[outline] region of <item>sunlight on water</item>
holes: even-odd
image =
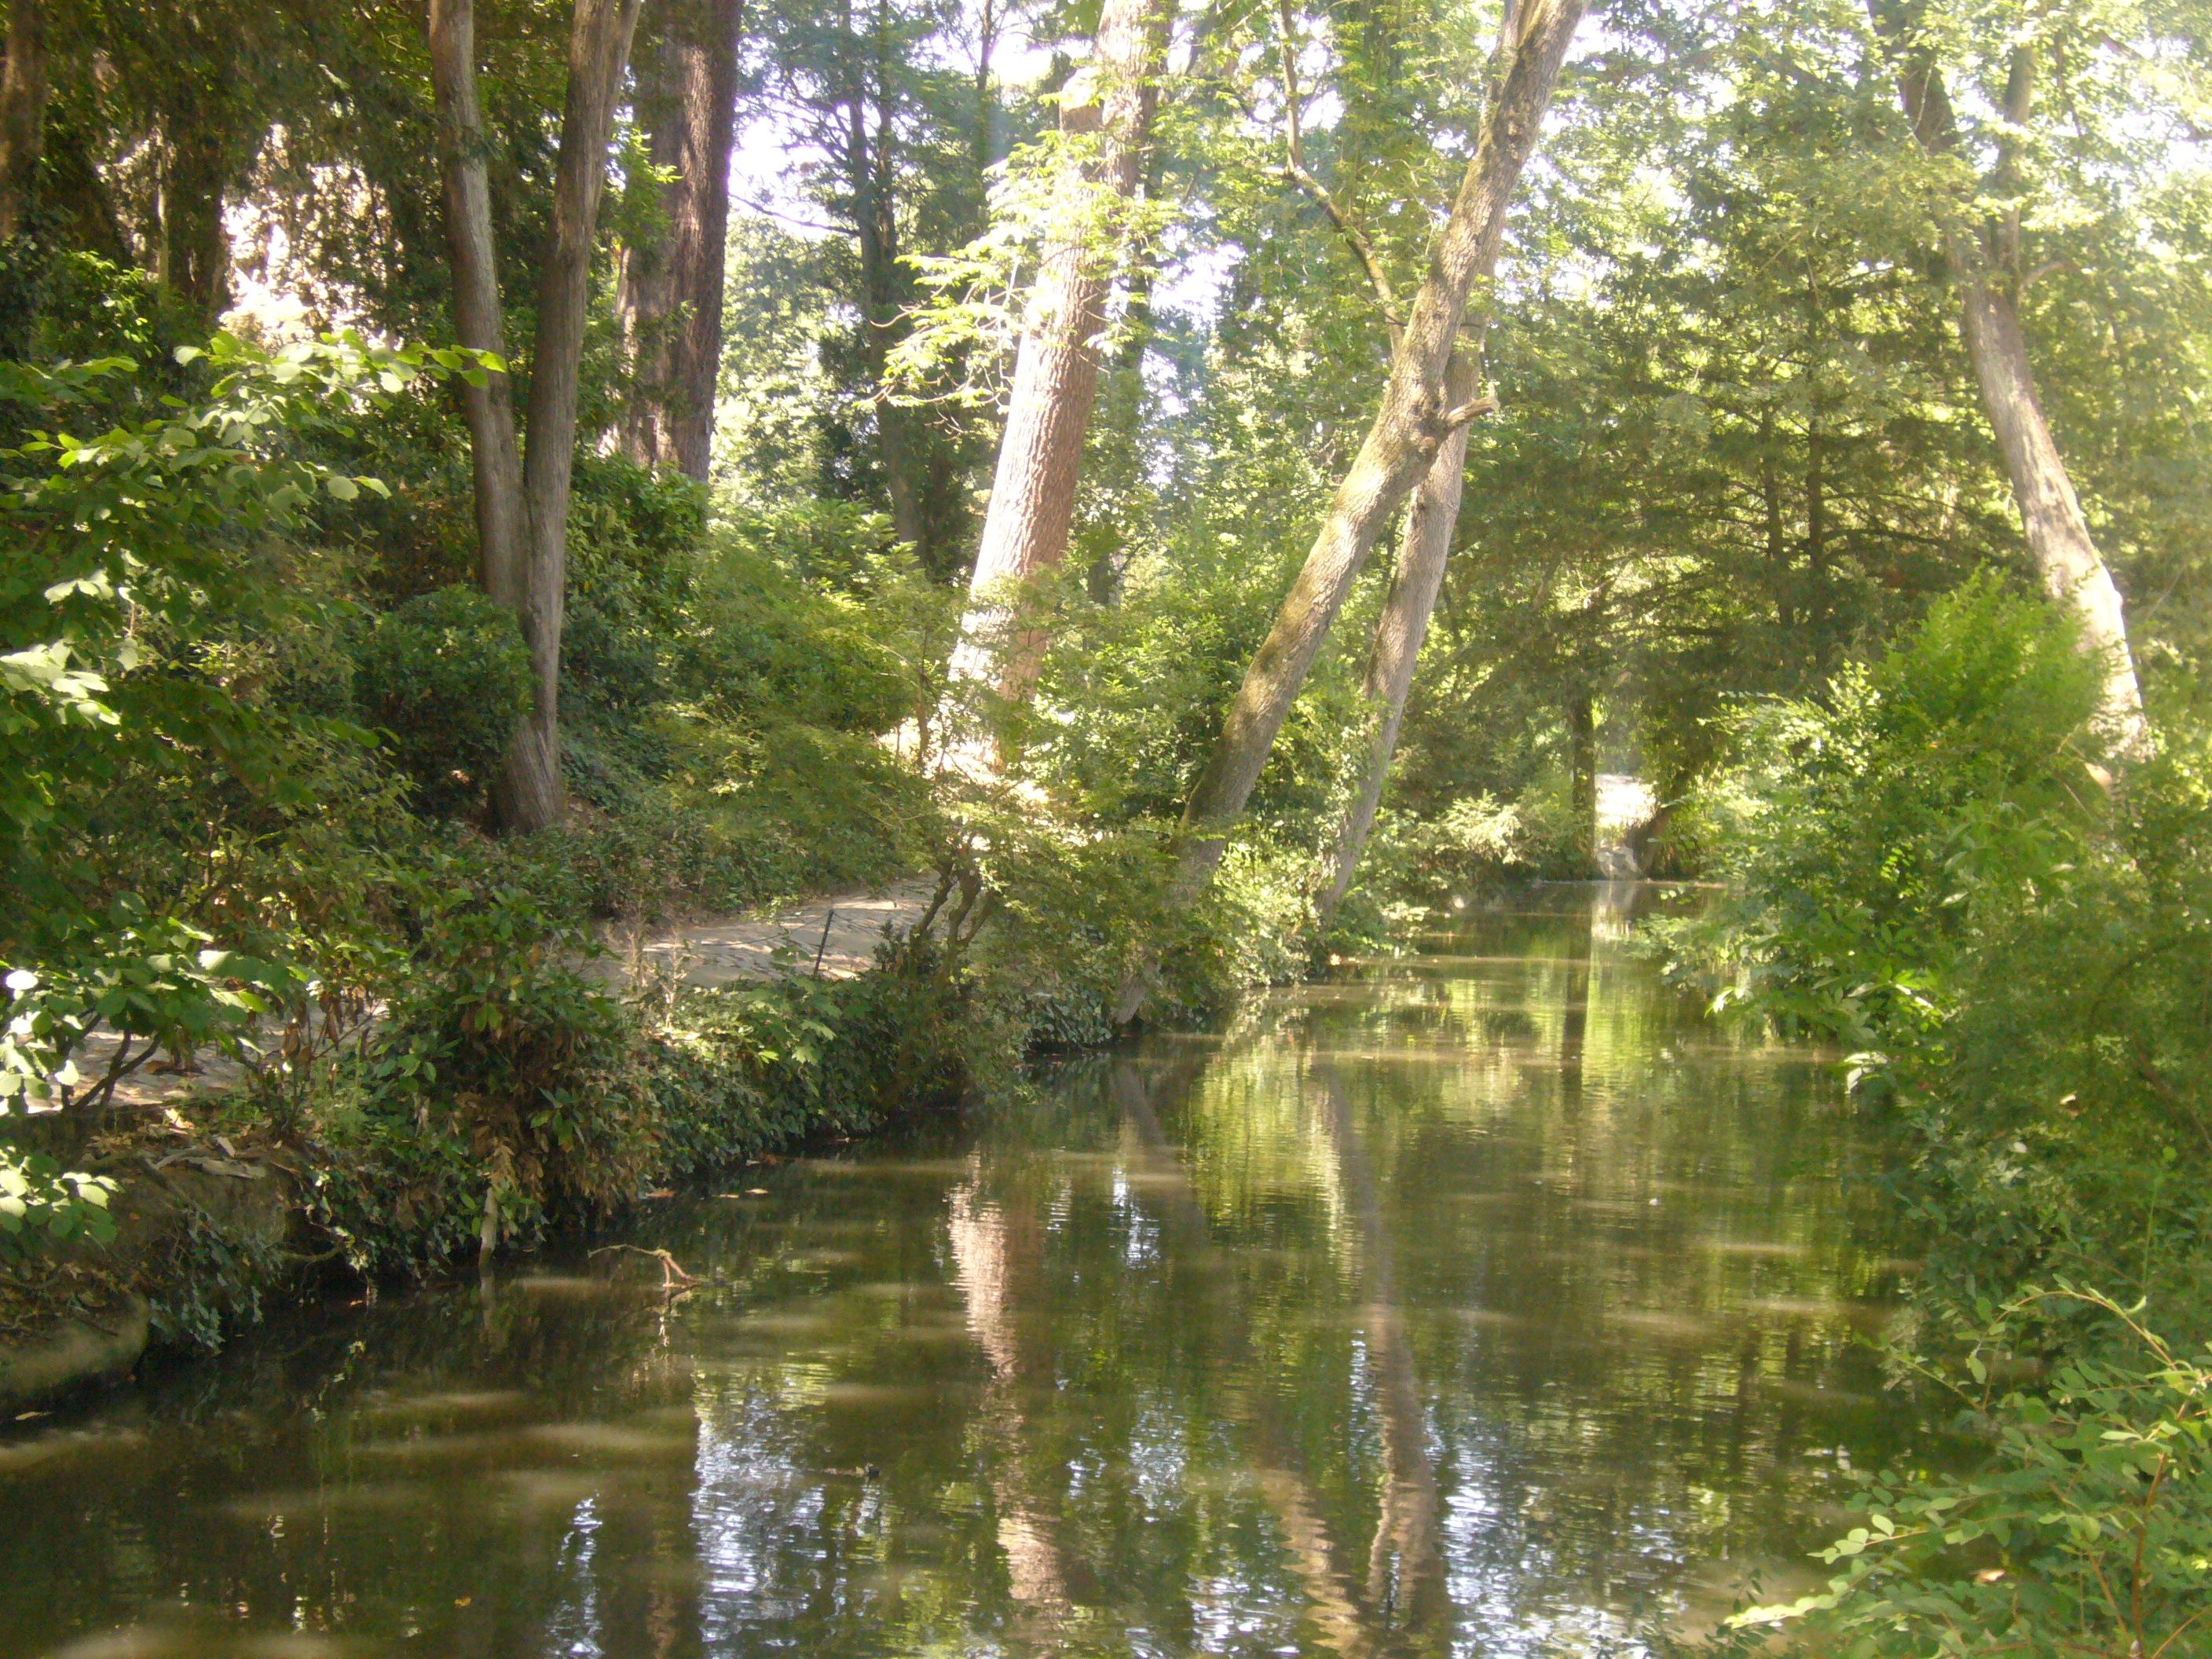
[[[91,1410],[0,1440],[10,1570],[0,1581],[0,1655],[576,1656],[1021,1654],[1589,1654],[1718,1617],[1748,1582],[1798,1583],[1857,1468],[1908,1453],[1925,1437],[1865,1352],[1905,1264],[1846,1179],[1849,1127],[1822,1057],[1701,1027],[1626,947],[1624,896],[1569,891],[1261,1001],[1210,1042],[1170,1036],[1064,1066],[1035,1093],[906,1142],[788,1163],[757,1179],[768,1197],[659,1204],[637,1237],[715,1284],[669,1304],[640,1258],[532,1261],[490,1285],[432,1288],[275,1328]]]

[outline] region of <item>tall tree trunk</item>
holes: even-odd
[[[1832,654],[1833,611],[1829,588],[1832,519],[1827,477],[1827,442],[1817,403],[1807,416],[1806,507],[1806,553],[1804,618],[1810,635],[1812,669],[1816,678],[1826,679]]]
[[[845,167],[851,191],[860,266],[861,310],[860,343],[863,370],[874,393],[877,450],[896,537],[925,555],[927,530],[920,447],[915,441],[911,413],[884,396],[887,364],[906,289],[900,273],[895,201],[892,195],[891,131],[882,80],[885,66],[880,0],[873,32],[873,79],[851,0],[844,0],[842,16],[849,59],[843,100],[846,107]],[[872,107],[877,116],[873,131],[869,128]]]
[[[1371,720],[1358,787],[1345,809],[1324,859],[1316,919],[1325,924],[1349,888],[1375,820],[1429,622],[1443,588],[1463,487],[1468,434],[1464,426],[1449,434],[1416,491],[1401,536],[1398,562],[1376,624],[1364,692]],[[1490,312],[1486,303],[1468,322],[1445,368],[1446,407],[1468,407],[1477,394]],[[1389,317],[1395,311],[1389,281],[1369,245],[1305,168],[1298,152],[1295,93],[1291,94],[1291,173],[1316,196],[1346,234]],[[1505,0],[1492,60],[1489,102],[1496,106],[1523,21],[1518,0]],[[1294,87],[1295,61],[1288,0],[1283,2],[1285,87]],[[1495,252],[1475,274],[1474,283],[1486,288],[1494,275]]]
[[[1351,884],[1377,812],[1422,645],[1444,577],[1464,486],[1468,429],[1464,424],[1448,435],[1416,490],[1401,538],[1397,562],[1376,629],[1363,690],[1371,721],[1357,791],[1343,813],[1328,854],[1315,908],[1324,922],[1341,901]],[[1447,402],[1455,407],[1474,397],[1479,383],[1479,353],[1465,343],[1449,362],[1445,381]]]
[[[475,73],[473,0],[429,0],[428,40],[458,343],[469,349],[507,358],[487,161],[489,147]],[[529,536],[511,380],[505,372],[489,371],[480,385],[462,382],[459,392],[471,441],[478,583],[489,598],[520,615],[526,599],[524,574]]]
[[[1098,386],[1106,302],[1128,240],[1122,216],[1109,204],[1127,200],[1138,189],[1168,19],[1165,0],[1106,0],[1091,59],[1064,91],[1058,119],[1063,137],[1091,150],[1071,158],[1054,185],[1054,221],[1060,239],[1046,251],[1027,301],[1011,398],[962,634],[950,671],[954,680],[991,681],[1007,699],[1024,699],[1035,684],[1047,639],[1036,629],[1006,639],[1022,585],[1061,565],[1068,546],[1085,439]]]
[[[1455,428],[1480,411],[1475,405],[1449,406],[1442,386],[1477,275],[1494,269],[1513,192],[1534,143],[1564,58],[1583,9],[1583,0],[1532,0],[1518,20],[1508,68],[1395,348],[1382,404],[1295,581],[1231,703],[1219,738],[1186,805],[1171,883],[1175,902],[1186,905],[1206,887],[1280,728],[1358,574],[1389,520]],[[1140,974],[1125,987],[1117,1016],[1131,1019],[1147,993]]]
[[[185,109],[170,120],[161,204],[164,244],[162,276],[205,325],[211,326],[229,304],[229,250],[223,216],[225,186],[228,182],[229,135],[221,111],[204,106]]]
[[[2120,754],[2139,753],[2147,739],[2140,688],[2130,652],[2122,598],[2097,548],[2038,397],[2018,306],[2021,227],[2016,209],[1988,223],[1972,225],[1960,214],[1943,227],[1942,248],[1948,275],[1960,294],[1962,337],[2021,514],[2028,550],[2047,594],[2077,618],[2084,647],[2101,657],[2106,669],[2099,723]],[[1960,146],[1955,115],[1934,52],[1922,35],[1922,17],[1916,0],[1869,0],[1875,24],[1894,60],[1903,108],[1921,149],[1932,155],[1956,155]],[[2005,119],[2014,131],[2025,128],[2032,114],[2035,64],[2030,47],[2014,52],[2005,99]],[[1997,181],[2007,184],[2016,167],[2014,144],[2008,140],[2000,149]]]
[[[35,198],[48,91],[44,0],[11,0],[8,21],[6,64],[0,74],[0,241],[11,238],[23,229]]]
[[[494,793],[503,826],[526,833],[556,823],[565,805],[559,761],[558,691],[568,500],[574,459],[578,384],[593,238],[616,103],[641,0],[575,0],[550,238],[542,261],[527,416],[527,447],[516,467],[511,394],[502,374],[464,392],[476,463],[481,575],[488,595],[516,610],[532,662],[533,696]],[[430,0],[429,31],[454,270],[457,321],[464,345],[496,351],[502,330],[481,114],[475,82],[472,0]]]
[[[1585,691],[1572,696],[1567,708],[1570,745],[1571,804],[1575,849],[1582,878],[1598,873],[1597,807],[1597,755],[1595,714],[1593,698]]]
[[[2025,338],[2013,292],[1982,273],[1962,283],[1962,331],[2023,522],[2028,548],[2047,594],[2075,612],[2085,646],[2100,654],[2106,664],[2100,721],[2122,753],[2140,750],[2146,736],[2141,693],[2129,643],[2123,599],[2099,552],[2037,398]]]
[[[1761,408],[1759,433],[1760,486],[1764,518],[1765,547],[1776,594],[1777,619],[1788,649],[1787,635],[1794,629],[1797,618],[1792,559],[1785,531],[1785,511],[1772,407],[1771,404]]]
[[[709,472],[720,350],[731,157],[733,143],[743,0],[687,0],[667,13],[647,66],[641,69],[641,111],[649,128],[651,160],[674,174],[661,195],[666,229],[658,246],[631,250],[624,266],[620,306],[636,370],[637,392],[623,429],[624,452],[643,465],[668,465],[703,483]]]

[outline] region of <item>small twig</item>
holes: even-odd
[[[812,969],[812,977],[818,981],[821,974],[821,969],[827,942],[836,914],[836,907],[831,905],[827,914]]]

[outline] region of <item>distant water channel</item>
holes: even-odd
[[[719,1193],[661,1202],[632,1237],[718,1282],[671,1303],[643,1257],[538,1256],[488,1284],[430,1287],[281,1324],[80,1413],[25,1424],[0,1439],[0,1659],[25,1656],[609,1656],[1564,1654],[1641,1650],[1650,1632],[1712,1620],[1750,1574],[1794,1586],[1858,1468],[1909,1453],[1922,1431],[1859,1344],[1896,1284],[1869,1193],[1846,1182],[1850,1128],[1822,1057],[1714,1031],[1624,948],[1631,890],[1549,890],[1397,957],[1263,1000],[1218,1035],[1164,1036],[1060,1067],[1036,1097],[897,1141],[737,1173]]]

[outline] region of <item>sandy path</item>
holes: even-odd
[[[788,951],[788,969],[804,974],[818,970],[822,978],[850,978],[872,967],[875,951],[890,930],[911,928],[925,912],[934,889],[930,883],[913,881],[874,892],[849,892],[818,897],[769,915],[736,917],[696,922],[649,933],[635,948],[619,936],[609,939],[615,956],[602,968],[615,978],[639,972],[654,977],[678,976],[686,987],[708,988],[747,980],[773,977],[780,969],[777,953]]]

